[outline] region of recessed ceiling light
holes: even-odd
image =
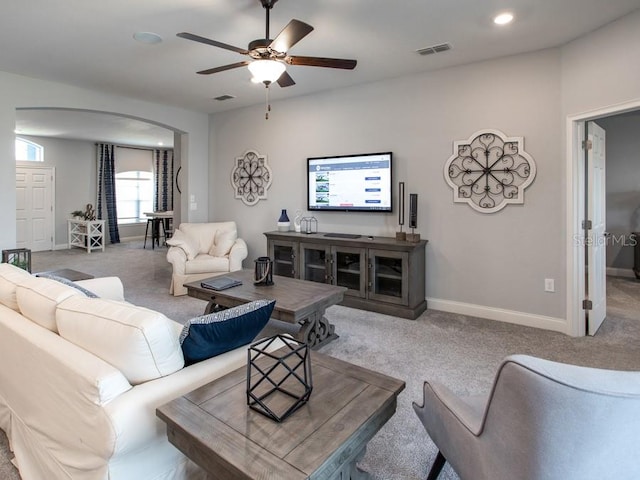
[[[157,142],[158,146],[163,146],[164,145],[163,142],[158,142],[158,144]]]
[[[158,44],[162,42],[162,37],[156,33],[150,32],[136,32],[133,36],[134,39],[142,43],[149,44]]]
[[[495,16],[493,20],[495,24],[500,25],[504,25],[508,24],[513,21],[514,17],[512,13],[507,12],[505,12]]]

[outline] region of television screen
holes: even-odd
[[[308,211],[349,211],[392,212],[392,152],[377,153],[307,158]]]

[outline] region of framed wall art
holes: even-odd
[[[453,190],[454,202],[466,203],[480,213],[495,213],[510,204],[524,204],[524,191],[534,180],[536,173],[536,165],[533,158],[524,151],[524,137],[508,137],[498,130],[486,129],[475,133],[466,140],[454,141],[452,155],[445,164],[444,171],[445,180]]]
[[[240,157],[237,157],[234,162],[234,167],[231,173],[231,183],[234,190],[234,195],[236,199],[241,199],[246,205],[251,206],[255,205],[258,201],[267,198],[267,191],[272,181],[272,174],[271,169],[268,165],[266,155],[262,155],[253,150],[249,150]]]

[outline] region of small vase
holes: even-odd
[[[282,209],[281,212],[280,218],[279,218],[278,222],[290,222],[290,220],[287,214],[287,213],[286,209]]]
[[[290,226],[290,222],[286,209],[282,209],[281,214],[279,218],[277,223],[278,231],[289,231]]]

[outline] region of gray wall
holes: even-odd
[[[564,46],[561,50],[562,54],[562,94],[563,114],[573,115],[640,99],[640,63],[637,58],[640,51],[640,9]],[[564,123],[565,115],[559,120]]]
[[[55,210],[54,225],[55,229],[54,242],[55,246],[62,246],[67,244],[67,220],[73,210],[85,210],[87,202],[95,206],[96,190],[96,177],[95,146],[92,142],[32,136],[20,136],[43,146],[44,150],[44,160],[43,165],[55,167]],[[30,165],[20,161],[20,165]]]
[[[419,193],[418,233],[428,240],[426,264],[427,278],[427,298],[525,312],[557,318],[564,315],[564,271],[562,250],[548,245],[560,245],[563,220],[561,186],[562,171],[560,121],[560,51],[555,49],[506,58],[273,103],[270,119],[265,122],[262,105],[212,116],[212,173],[213,199],[210,209],[217,220],[236,219],[250,250],[249,259],[266,253],[265,231],[274,230],[280,210],[285,207],[290,213],[306,205],[305,167],[308,156],[384,151],[394,151],[395,181],[405,181],[407,193]],[[480,214],[465,204],[454,204],[452,189],[444,182],[443,166],[452,153],[452,141],[465,139],[483,128],[499,129],[509,136],[524,136],[526,149],[537,162],[538,176],[525,193],[525,205],[509,206],[496,214]],[[229,178],[234,159],[249,148],[267,155],[274,174],[267,200],[250,207],[234,198]],[[317,213],[320,231],[329,231],[392,236],[397,228],[397,210],[393,214]],[[544,278],[555,278],[556,294],[544,293]]]
[[[43,165],[55,167],[56,176],[55,185],[55,226],[54,243],[58,248],[66,246],[68,241],[67,222],[71,212],[75,210],[84,210],[88,202],[96,207],[96,177],[96,147],[94,142],[46,137],[20,135],[22,137],[44,146],[44,160]],[[137,224],[135,225],[120,225],[119,230],[121,239],[144,236],[146,224]],[[19,165],[30,165],[20,161]]]
[[[607,266],[620,269],[633,269],[633,248],[630,233],[634,231],[640,231],[640,112],[635,112],[631,114],[619,115],[597,120],[597,122],[606,132],[606,228],[611,235],[607,247]]]

